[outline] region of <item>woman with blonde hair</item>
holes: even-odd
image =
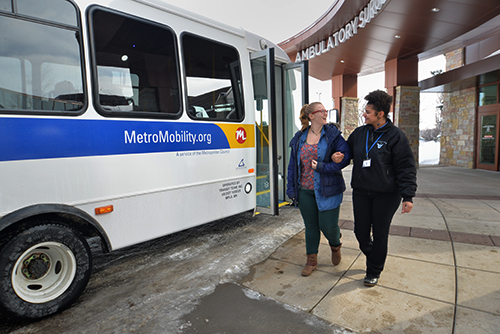
[[[291,152],[288,168],[287,185],[287,194],[298,206],[305,223],[306,248],[307,260],[306,265],[302,271],[302,276],[309,276],[318,266],[317,258],[321,234],[322,231],[328,241],[332,251],[331,260],[333,265],[338,265],[341,260],[341,236],[338,224],[340,205],[346,188],[341,170],[348,165],[351,158],[350,149],[337,127],[332,124],[327,124],[328,112],[320,102],[303,105],[300,116],[302,129],[298,131],[290,142]],[[339,161],[338,163],[331,161],[333,156]]]

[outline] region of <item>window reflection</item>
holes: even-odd
[[[184,34],[182,40],[184,63],[186,74],[188,101],[188,115],[193,118],[208,119],[241,120],[244,118],[242,92],[242,85],[239,58],[237,51],[231,47],[189,34]]]
[[[0,10],[8,11],[12,11],[12,9],[11,0],[0,0]]]
[[[495,83],[495,85],[484,86],[479,88],[479,106],[483,106],[487,105],[496,104],[497,102],[497,87],[498,87]]]
[[[144,117],[148,115],[152,117],[165,116],[178,116],[181,110],[178,71],[175,40],[174,35],[168,28],[130,17],[97,8],[92,11],[94,50],[97,68],[97,76],[99,97],[97,101],[101,108],[102,112],[108,115],[123,115],[125,111],[129,117],[131,112],[139,112],[138,116]]]
[[[498,80],[498,71],[493,71],[479,76],[479,85],[482,85],[494,82]]]
[[[68,30],[13,18],[0,16],[0,29],[3,39],[0,51],[0,108],[5,109],[43,111],[76,111],[82,108],[84,99],[83,92],[82,72],[80,60],[80,45],[75,37],[75,31]]]
[[[55,22],[76,26],[77,26],[77,22],[76,9],[70,2],[62,0],[16,0],[17,9],[17,13]]]

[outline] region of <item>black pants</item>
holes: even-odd
[[[388,238],[390,226],[393,217],[401,202],[401,196],[397,193],[361,193],[354,190],[353,195],[354,227],[354,232],[358,241],[360,249],[366,256],[366,274],[370,276],[379,277],[384,267],[388,250]]]

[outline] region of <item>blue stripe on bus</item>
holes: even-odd
[[[219,126],[209,123],[188,123],[169,121],[137,121],[61,119],[25,118],[0,118],[0,161],[92,156],[182,151],[226,149],[230,147],[226,136]]]

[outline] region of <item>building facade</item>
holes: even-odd
[[[478,168],[499,171],[499,133],[500,111],[499,89],[500,77],[500,9],[497,1],[483,1],[480,6],[473,0],[355,0],[349,1],[335,0],[328,11],[308,28],[280,44],[292,59],[299,61],[308,61],[310,75],[321,80],[332,80],[332,98],[341,118],[341,128],[345,136],[349,135],[358,124],[357,76],[385,70],[385,87],[388,93],[394,97],[392,116],[394,123],[406,133],[418,162],[419,151],[419,108],[420,94],[427,92],[438,92],[443,93],[441,146],[439,164],[467,168]],[[418,62],[442,54],[446,56],[446,71],[423,81],[418,81]]]

